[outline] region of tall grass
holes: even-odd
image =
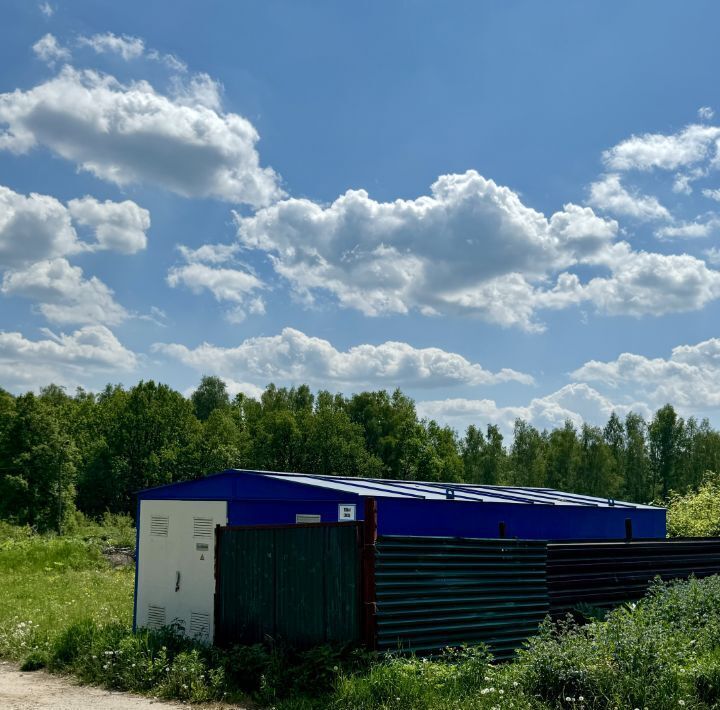
[[[22,660],[29,654],[47,652],[56,636],[73,623],[84,619],[99,624],[114,623],[131,624],[134,577],[132,569],[110,569],[97,545],[81,539],[37,536],[27,529],[1,524],[0,529],[0,656],[15,660]]]

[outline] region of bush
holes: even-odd
[[[707,472],[704,481],[696,492],[690,492],[683,495],[672,493],[667,502],[667,528],[669,537],[715,537],[720,536],[720,476],[711,472]]]

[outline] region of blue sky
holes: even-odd
[[[714,36],[720,12],[714,3],[431,2],[253,2],[229,3],[161,2],[11,2],[0,13],[0,385],[16,392],[56,381],[70,388],[155,378],[188,392],[203,373],[222,375],[231,390],[253,393],[270,381],[343,391],[399,386],[416,399],[420,413],[457,427],[498,421],[507,432],[517,415],[550,427],[568,418],[602,423],[612,410],[650,412],[666,402],[720,425],[720,345],[716,325],[720,311],[720,119],[716,72],[720,50]]]

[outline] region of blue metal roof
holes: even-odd
[[[221,477],[228,479],[240,479],[249,475],[268,481],[279,481],[364,497],[395,498],[422,500],[454,500],[467,502],[603,508],[658,509],[654,506],[645,505],[558,491],[547,488],[479,485],[463,483],[450,483],[350,477],[326,475],[231,469],[203,479],[170,484],[140,492],[140,497],[152,490],[155,498],[163,490],[175,497],[186,487],[196,489],[205,481],[216,481]],[[242,498],[242,491],[238,490],[234,497]]]
[[[366,497],[393,497],[442,500],[453,499],[488,503],[493,502],[528,504],[562,505],[602,507],[620,507],[638,509],[655,507],[645,505],[558,491],[546,488],[480,485],[463,483],[452,483],[349,477],[325,475],[266,472],[253,472],[267,477],[351,493]]]

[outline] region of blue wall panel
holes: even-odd
[[[297,514],[321,515],[321,522],[338,522],[338,504],[356,504],[357,520],[361,519],[363,514],[363,501],[359,497],[347,494],[344,498],[331,501],[305,500],[249,501],[231,501],[228,506],[228,525],[272,525],[295,524]]]
[[[479,503],[455,501],[412,500],[393,498],[378,498],[378,534],[383,535],[411,535],[498,538],[499,522],[506,522],[506,536],[527,539],[579,539],[608,538],[620,539],[625,537],[625,518],[633,520],[633,538],[665,538],[665,509],[609,508]]]

